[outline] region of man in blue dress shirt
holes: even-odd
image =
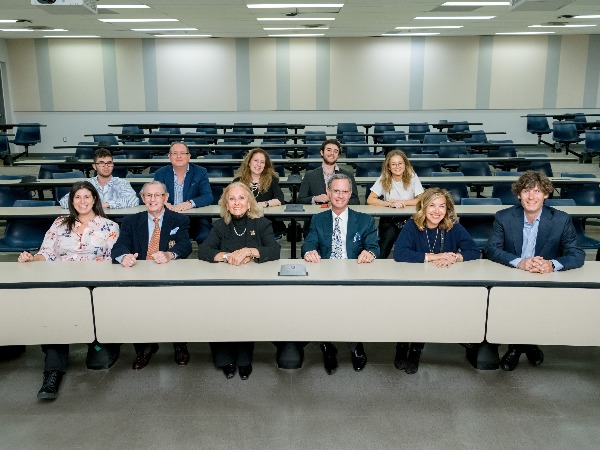
[[[581,267],[585,259],[585,252],[577,246],[576,232],[570,215],[543,204],[553,190],[553,185],[546,175],[533,171],[526,171],[512,187],[512,191],[519,199],[522,204],[499,211],[496,215],[493,227],[493,233],[488,242],[484,252],[487,259],[528,272],[541,274]],[[517,367],[521,354],[525,353],[529,361],[535,365],[540,365],[544,359],[543,351],[536,345],[511,344],[499,363],[502,370],[511,371]]]

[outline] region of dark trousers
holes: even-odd
[[[154,344],[148,343],[133,343],[136,354],[138,354],[142,352],[148,347],[149,347]],[[187,344],[185,343],[173,343],[174,350],[175,349],[180,346],[184,346]]]
[[[47,344],[42,346],[42,350],[45,354],[45,362],[44,371],[48,371],[55,370],[65,373],[68,359],[69,349],[69,344]]]
[[[392,217],[380,217],[378,232],[379,234],[380,258],[383,259],[387,259],[396,241],[400,231],[399,227],[395,225],[401,219]]]
[[[219,368],[232,364],[239,366],[246,366],[252,364],[252,359],[254,347],[254,342],[210,342],[210,346],[213,356],[214,365]]]
[[[412,348],[413,348],[417,350],[423,350],[425,344],[423,343],[397,343],[400,344],[409,345],[411,349]]]

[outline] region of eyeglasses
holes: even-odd
[[[335,196],[336,195],[346,196],[351,194],[351,191],[345,190],[332,190],[332,192]]]
[[[162,194],[154,193],[156,194],[143,194],[143,197],[149,199],[151,199],[156,198],[157,199],[164,196],[165,195],[164,193]]]
[[[109,162],[100,161],[95,163],[97,166],[104,167],[110,167],[114,166],[114,164],[111,160],[111,162]]]
[[[173,153],[168,153],[172,156],[177,157],[182,157],[191,153],[187,152],[175,152]]]
[[[403,161],[402,163],[391,163],[389,164],[390,168],[398,168],[404,165]]]

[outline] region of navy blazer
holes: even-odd
[[[148,219],[148,215],[147,210],[136,214],[125,216],[121,225],[119,236],[111,251],[113,263],[118,263],[115,258],[128,254],[138,253],[138,260],[146,259],[149,242]],[[192,252],[192,247],[189,234],[189,218],[185,215],[165,209],[160,235],[159,250],[165,252],[169,251],[177,254],[178,258],[183,259],[187,258]]]
[[[206,169],[200,166],[189,164],[189,169],[184,180],[183,193],[183,201],[187,201],[192,200],[196,207],[200,207],[210,205],[213,201],[213,197]],[[173,203],[175,198],[174,187],[175,179],[172,165],[168,165],[157,170],[154,175],[154,180],[159,181],[165,184],[169,194],[168,203]]]
[[[376,257],[380,255],[377,231],[373,217],[369,215],[355,211],[348,207],[348,222],[346,238],[346,251],[348,259],[357,259],[361,252],[365,250],[373,252]],[[311,223],[310,230],[301,248],[301,253],[302,257],[308,251],[316,250],[323,259],[330,259],[332,248],[333,222],[332,210],[328,210],[313,216]]]
[[[306,173],[302,180],[298,193],[297,200],[299,204],[312,204],[312,197],[326,193],[326,187],[323,174],[322,167],[317,168],[306,172]],[[340,169],[334,173],[346,174],[350,178],[352,187],[352,194],[348,203],[351,205],[356,205],[360,204],[357,186],[353,175],[349,172]]]
[[[577,246],[577,235],[570,216],[563,212],[547,206],[543,206],[537,236],[535,251],[535,256],[540,256],[547,260],[555,260],[564,266],[564,270],[574,269],[582,266],[585,259],[585,252]],[[520,204],[496,213],[493,228],[493,232],[484,251],[486,258],[499,263],[507,265],[513,260],[521,256],[523,242],[524,210]]]

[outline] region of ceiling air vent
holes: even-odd
[[[511,0],[511,10],[520,11],[555,11],[569,4],[574,2],[576,0]]]

